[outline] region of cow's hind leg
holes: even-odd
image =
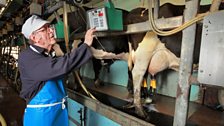
[[[99,77],[100,71],[102,67],[101,63],[102,62],[98,59],[93,58],[93,67],[95,75],[94,81],[94,85],[95,87],[99,87],[99,86],[101,82],[100,78]]]
[[[153,32],[147,32],[143,40],[139,45],[135,53],[135,62],[134,67],[132,71],[133,80],[134,94],[134,103],[136,111],[137,114],[142,117],[146,117],[146,115],[143,109],[141,102],[141,88],[143,77],[147,69],[152,56],[155,49],[158,43],[160,43],[160,41],[157,37]]]

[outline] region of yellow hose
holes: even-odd
[[[0,114],[0,120],[1,126],[7,126],[6,122],[1,113]]]
[[[69,46],[69,42],[68,29],[68,24],[67,11],[66,2],[64,2],[64,7],[63,5],[64,9],[63,19],[64,23],[64,31],[65,39],[66,49],[67,53],[70,52]],[[87,89],[83,83],[77,71],[75,71],[75,76],[76,76],[78,80],[80,85],[82,88],[87,94],[89,96],[95,100],[97,100]]]
[[[176,33],[179,32],[195,23],[198,21],[202,20],[207,14],[208,16],[208,13],[201,14],[194,18],[186,22],[181,26],[172,30],[168,31],[163,31],[158,29],[154,21],[152,14],[152,0],[149,0],[149,5],[148,3],[149,7],[149,17],[150,21],[149,19],[150,24],[149,22],[151,29],[152,27],[152,31],[161,36],[168,36]]]
[[[87,90],[87,89],[84,85],[77,71],[75,71],[75,74],[80,84],[80,85],[82,88],[86,93],[86,94],[95,100],[99,101]]]

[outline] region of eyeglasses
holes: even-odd
[[[53,25],[45,24],[43,27],[33,32],[33,34],[37,34],[38,33],[47,31],[48,29],[52,29],[53,30],[54,29]]]

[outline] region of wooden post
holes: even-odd
[[[212,3],[211,7],[210,8],[210,12],[214,12],[219,10],[219,7],[222,1],[223,0],[213,0]]]
[[[69,46],[69,42],[68,29],[68,23],[67,12],[67,8],[66,1],[64,1],[63,4],[64,13],[63,14],[64,30],[64,34],[66,47],[66,51],[69,52],[70,52]]]

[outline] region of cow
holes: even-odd
[[[148,32],[129,34],[129,42],[131,43],[133,51],[133,58],[134,66],[132,70],[133,86],[134,96],[134,100],[133,104],[135,108],[136,114],[142,117],[146,117],[146,114],[143,109],[141,99],[141,87],[144,76],[147,72],[153,77],[158,73],[166,69],[172,69],[178,71],[179,66],[180,62],[180,57],[182,36],[182,32],[177,33],[169,36],[157,36],[154,32],[148,31]],[[184,6],[177,6],[167,3],[159,7],[159,18],[163,17],[165,18],[179,16],[183,14]],[[127,19],[129,24],[143,22],[148,20],[148,11],[144,8],[135,8],[129,12]],[[199,59],[200,45],[201,39],[202,25],[198,24],[197,27],[195,44],[194,51],[193,62],[198,64]],[[206,6],[200,12],[204,12],[210,8]]]

